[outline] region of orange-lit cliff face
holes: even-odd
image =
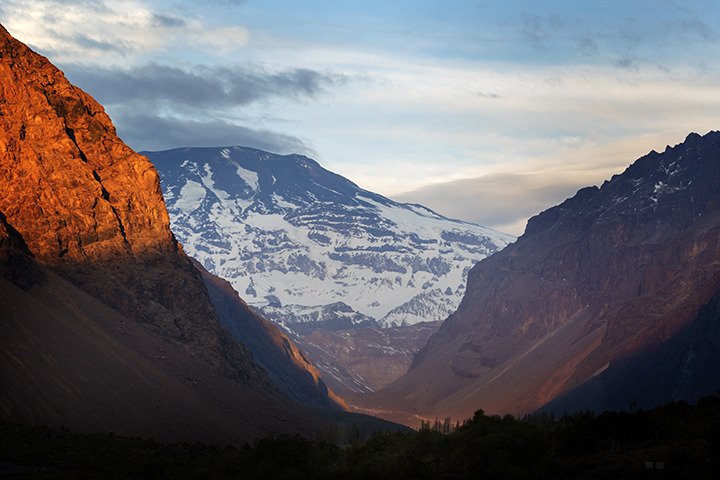
[[[18,422],[67,426],[84,431],[108,431],[174,441],[246,442],[276,432],[313,434],[321,421],[288,399],[253,360],[250,351],[220,323],[200,274],[173,238],[156,171],[148,160],[123,144],[102,107],[83,91],[71,85],[57,68],[13,38],[0,25],[0,365],[0,385],[0,419]]]
[[[70,84],[55,66],[13,38],[3,28],[0,32],[0,183],[3,194],[0,200],[0,210],[6,221],[20,236],[34,258],[66,276],[89,293],[130,318],[150,325],[212,364],[225,375],[240,378],[252,376],[259,380],[263,375],[252,363],[250,354],[220,326],[200,278],[173,237],[155,169],[146,158],[135,153],[116,136],[114,127],[101,106],[87,94]]]
[[[115,129],[101,106],[84,92],[70,84],[59,70],[2,30],[0,37],[0,163],[4,194],[0,200],[0,207],[9,221],[23,236],[37,258],[48,264],[99,262],[157,251],[166,254],[176,250],[159,186],[159,178],[150,162],[127,147],[115,134]]]

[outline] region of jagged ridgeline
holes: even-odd
[[[455,310],[464,293],[466,274],[475,263],[514,241],[514,237],[480,226],[446,218],[418,205],[401,204],[360,188],[350,181],[321,167],[317,162],[300,155],[283,156],[243,147],[224,148],[189,148],[160,152],[144,152],[158,169],[174,232],[187,252],[211,272],[230,281],[247,302],[265,316],[301,337],[316,331],[371,326],[392,326],[444,319]]]
[[[720,132],[712,131],[702,136],[692,132],[683,142],[660,153],[652,151],[598,187],[583,187],[576,195],[530,219],[523,235],[514,244],[478,263],[468,274],[467,291],[460,305],[415,356],[410,371],[370,399],[345,398],[354,407],[361,401],[369,410],[380,405],[385,412],[395,408],[406,415],[466,417],[480,405],[486,412],[524,414],[542,407],[559,411],[627,409],[630,404],[645,409],[673,400],[697,401],[701,396],[715,393],[720,386],[720,221]]]

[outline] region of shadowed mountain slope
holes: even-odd
[[[704,136],[691,133],[683,143],[662,153],[651,152],[601,186],[582,189],[575,196],[529,220],[525,234],[502,251],[478,263],[469,273],[467,292],[460,305],[414,359],[410,372],[375,396],[355,397],[348,401],[371,411],[380,405],[398,420],[415,422],[413,415],[433,418],[437,415],[467,418],[479,407],[490,413],[529,413],[607,369],[615,371],[615,384],[640,357],[679,339],[720,290],[720,212],[717,205],[720,192],[720,132],[711,132]],[[693,395],[714,393],[719,386],[715,376],[693,377]],[[699,333],[684,341],[697,342],[694,352],[709,352],[705,338]],[[678,383],[668,388],[682,398],[691,393]],[[634,392],[640,401],[653,395],[646,389]],[[702,360],[718,366],[717,355]],[[683,363],[679,356],[672,362]]]
[[[0,28],[0,192],[0,275],[3,279],[0,335],[1,380],[0,413],[4,420],[149,436],[171,440],[202,440],[238,443],[270,432],[302,432],[310,435],[321,422],[285,397],[262,369],[253,362],[251,353],[219,321],[201,277],[172,235],[157,173],[150,162],[123,144],[102,107],[85,93],[70,84],[59,70]]]
[[[229,282],[209,273],[195,260],[191,259],[201,273],[221,322],[229,329],[231,333],[252,351],[254,360],[266,370],[273,381],[291,398],[300,403],[316,405],[343,410],[349,409],[343,400],[326,387],[320,372],[297,346],[276,326],[258,316],[239,296]]]

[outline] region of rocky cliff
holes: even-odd
[[[683,335],[720,289],[720,232],[717,207],[720,190],[720,132],[711,132],[704,136],[690,134],[684,142],[661,153],[651,152],[601,186],[582,189],[575,196],[531,219],[522,238],[479,264],[469,272],[467,292],[458,309],[415,357],[411,371],[373,399],[350,400],[369,407],[383,403],[411,415],[467,417],[479,407],[490,413],[528,413],[608,369],[618,372],[617,367],[663,347]],[[720,385],[696,378],[695,392],[713,393]]]
[[[221,325],[199,274],[172,235],[157,173],[150,162],[123,144],[102,107],[84,92],[70,84],[50,62],[14,39],[0,26],[0,192],[0,271],[6,284],[2,298],[2,383],[5,390],[0,407],[4,419],[100,429],[113,427],[126,433],[154,431],[156,438],[167,434],[182,412],[199,429],[210,436],[214,426],[224,423],[221,439],[250,437],[267,421],[271,431],[296,430],[314,418],[291,404],[270,380],[265,371],[253,362],[251,353]],[[214,402],[225,406],[237,402],[258,414],[256,420],[224,418],[207,408]],[[242,396],[283,411],[296,427],[288,427],[242,402]],[[199,380],[227,390],[222,399],[204,393],[196,387]],[[167,406],[163,388],[187,393],[179,404]],[[127,382],[121,395],[114,395],[112,374],[121,372]],[[80,394],[95,384],[104,402],[93,403]],[[176,370],[152,366],[152,358],[173,358]],[[175,413],[148,420],[147,405]],[[72,401],[96,412],[107,411],[109,420],[103,424],[102,412],[91,415],[71,405]],[[57,339],[42,333],[51,318]],[[97,363],[88,366],[78,354],[84,352]],[[201,379],[200,372],[223,379]],[[110,420],[113,411],[125,421]],[[107,370],[95,368],[107,361]]]

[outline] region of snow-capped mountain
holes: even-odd
[[[362,189],[348,180],[321,167],[317,162],[300,155],[283,156],[243,147],[223,148],[188,148],[159,152],[142,152],[153,162],[161,176],[163,192],[175,234],[187,253],[200,261],[207,270],[230,281],[251,306],[292,333],[305,336],[318,329],[338,329],[369,326],[392,326],[444,319],[455,310],[463,295],[467,272],[475,263],[514,241],[514,237],[480,226],[446,218],[420,205],[398,203],[382,196]]]

